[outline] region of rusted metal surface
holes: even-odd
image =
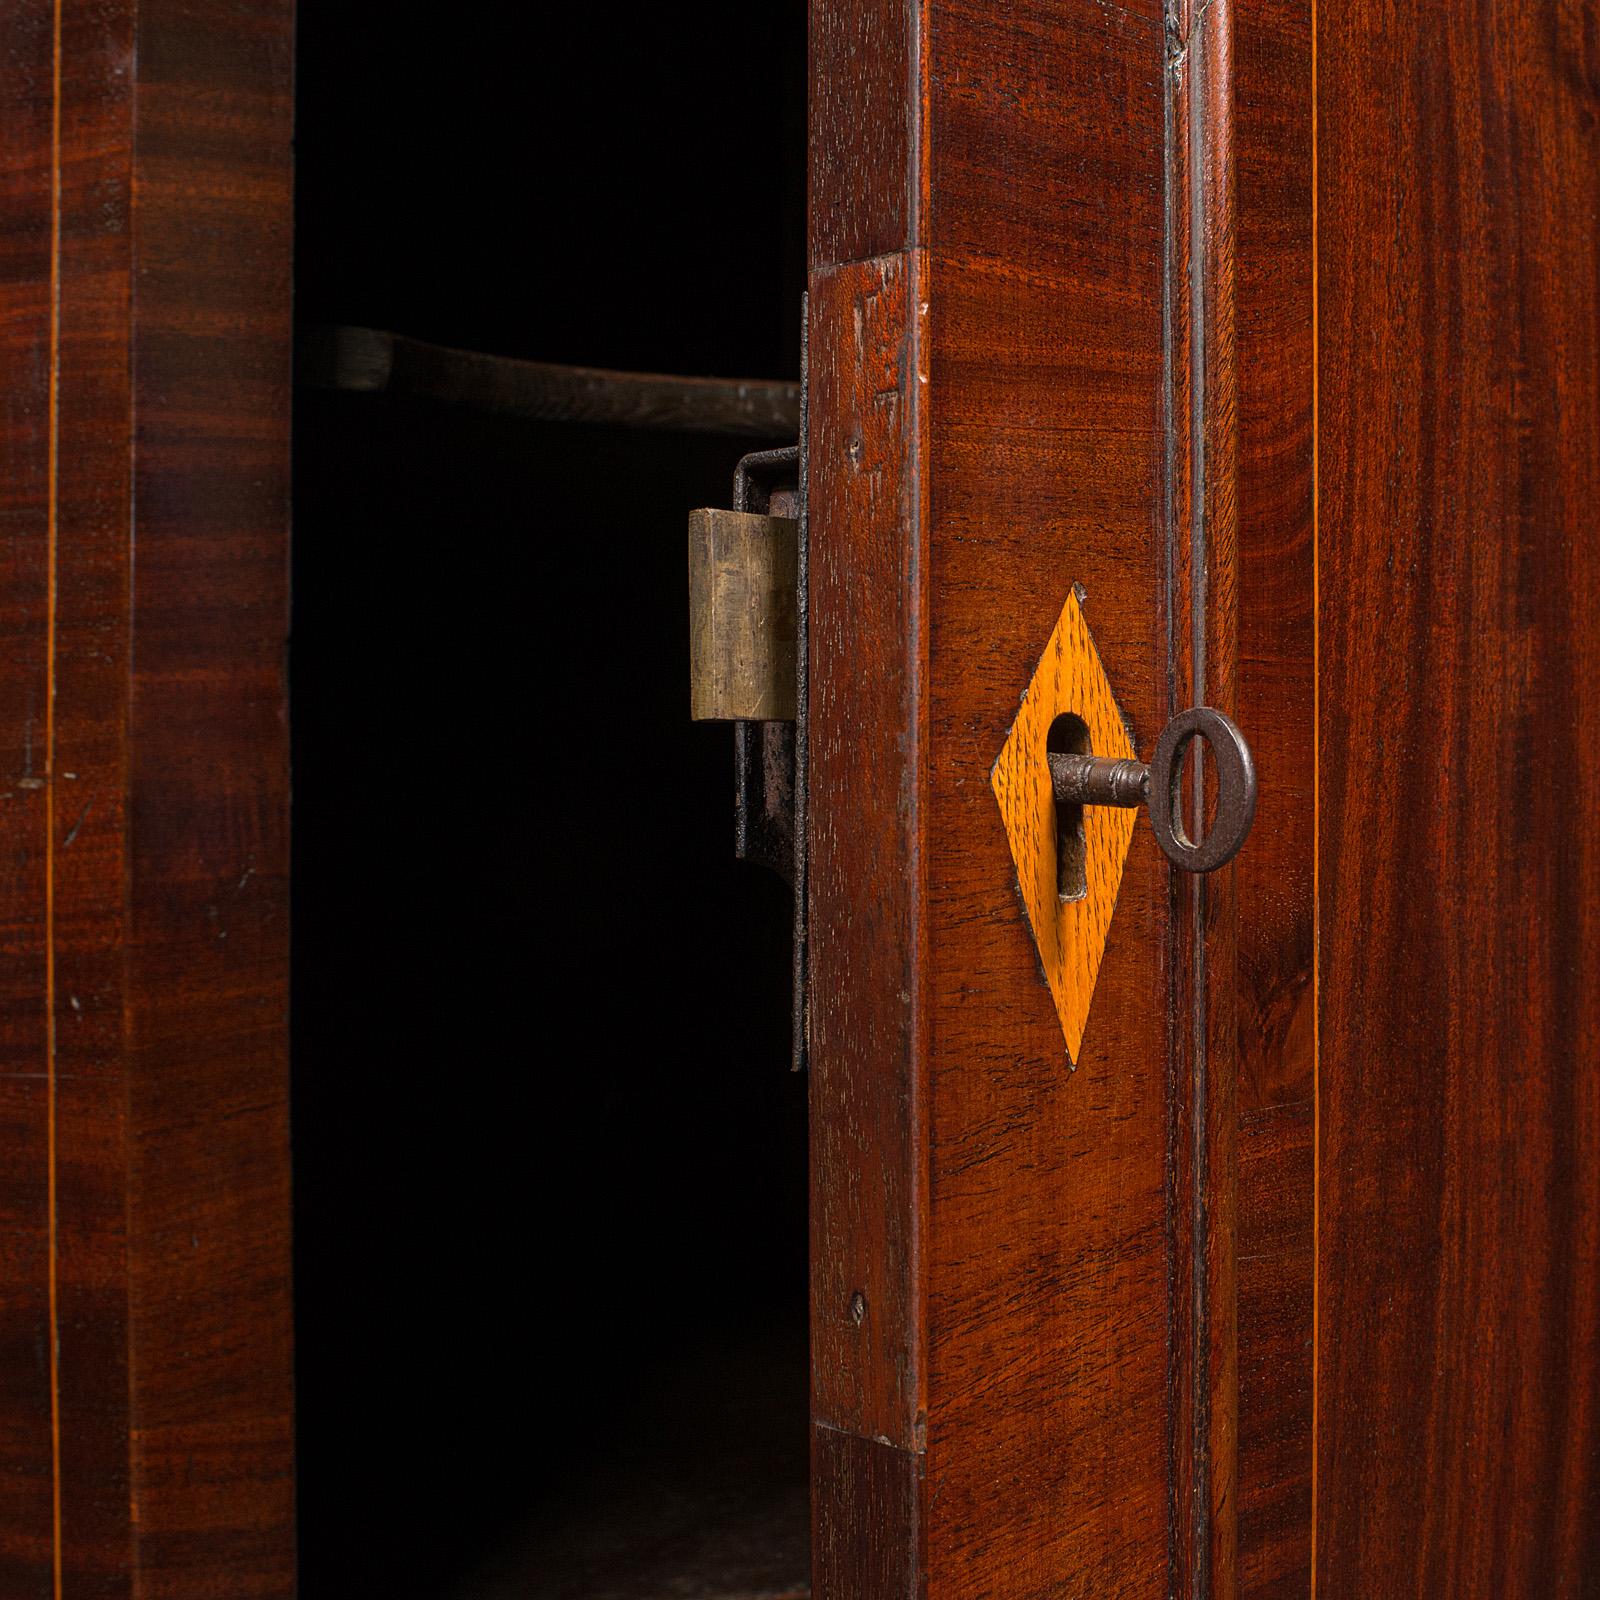
[[[748,454],[736,465],[732,498],[737,511],[759,509],[772,516],[792,519],[797,529],[794,660],[795,676],[795,720],[735,723],[735,852],[739,859],[757,862],[773,870],[789,884],[795,895],[793,938],[793,1070],[802,1070],[806,1063],[807,937],[805,883],[806,619],[805,423],[803,402],[799,445]]]
[[[1107,805],[1120,808],[1134,808],[1145,802],[1150,776],[1149,766],[1135,761],[1069,753],[1050,752],[1047,756],[1056,802],[1077,805]]]
[[[1208,706],[1195,706],[1176,715],[1163,729],[1152,761],[1148,800],[1150,818],[1159,844],[1174,865],[1189,873],[1208,873],[1227,863],[1238,853],[1253,825],[1257,798],[1257,780],[1251,751],[1239,729],[1226,715]],[[1195,838],[1189,834],[1182,819],[1181,777],[1184,753],[1191,740],[1202,737],[1210,751],[1217,775],[1215,814],[1209,829],[1202,833],[1205,804],[1202,784],[1195,784]]]
[[[1102,805],[1129,810],[1146,804],[1159,845],[1174,865],[1189,873],[1210,873],[1236,856],[1254,824],[1258,782],[1249,746],[1232,720],[1210,707],[1200,706],[1179,713],[1163,730],[1152,763],[1052,751],[1046,755],[1057,805]],[[1182,819],[1182,766],[1187,745],[1198,737],[1210,748],[1217,775],[1216,809],[1209,830],[1197,819],[1193,838]],[[1196,815],[1204,811],[1203,794],[1196,795]]]
[[[809,1012],[808,833],[809,747],[809,431],[810,401],[808,300],[803,296],[801,315],[801,406],[795,499],[798,526],[796,723],[795,727],[792,884],[794,902],[792,929],[792,1071],[803,1071],[808,1063]]]
[[[797,687],[794,706],[788,719],[735,722],[736,821],[734,850],[739,859],[754,861],[773,870],[793,887],[796,881],[796,805],[799,708]],[[784,519],[795,527],[797,540],[801,507],[797,481],[799,449],[791,447],[747,455],[737,465],[732,496],[737,510],[748,511],[754,501],[772,519]],[[795,630],[787,646],[797,686],[800,667],[798,554],[796,550]]]
[[[795,749],[796,723],[789,721],[745,722],[734,724],[736,790],[735,853],[738,859],[753,861],[772,870],[793,886],[795,867]]]
[[[788,507],[797,500],[798,490],[796,481],[799,469],[800,449],[798,445],[751,452],[741,458],[734,469],[733,504],[735,510],[746,511],[759,508],[752,505],[752,499],[764,496],[764,503],[759,507],[777,515],[797,514]],[[782,498],[783,505],[772,503]]]

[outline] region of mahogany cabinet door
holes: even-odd
[[[1312,0],[810,0],[808,859],[812,1153],[813,1578],[818,1599],[1593,1595],[1600,1566],[1600,891],[1597,604],[1600,600],[1600,44],[1591,8],[1548,0],[1405,0],[1318,8]],[[1235,863],[1203,879],[1174,872],[1138,821],[1075,1064],[1045,978],[991,773],[1069,595],[1075,593],[1141,758],[1174,712],[1201,701],[1234,715],[1255,749],[1261,791],[1255,831]]]
[[[0,861],[0,1593],[9,1599],[288,1597],[294,1588],[286,1016],[288,785],[285,683],[289,477],[291,0],[14,0],[0,8],[0,286],[4,364],[0,421]]]

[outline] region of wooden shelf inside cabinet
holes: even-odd
[[[712,434],[761,440],[792,441],[799,432],[800,384],[783,380],[682,376],[555,364],[450,348],[378,329],[343,325],[306,328],[297,340],[297,382],[304,387],[432,401],[495,416],[662,431]]]

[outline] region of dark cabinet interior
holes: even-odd
[[[292,704],[295,803],[293,1076],[300,1568],[304,1598],[803,1594],[806,1590],[806,1082],[790,1071],[790,891],[775,875],[733,859],[731,732],[688,721],[683,516],[691,506],[726,503],[735,460],[762,440],[518,419],[399,395],[342,393],[296,386]],[[296,297],[300,339],[332,326],[371,327],[506,357],[668,373],[797,378],[804,233],[804,6],[472,7],[431,14],[345,0],[301,9],[298,50]]]

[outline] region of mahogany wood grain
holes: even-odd
[[[917,1526],[866,1592],[1252,1595],[1586,1594],[1600,1565],[1600,1088],[1582,1066],[1596,1043],[1595,731],[1598,461],[1600,56],[1576,12],[1405,5],[1386,24],[1289,0],[1167,7],[987,6],[940,0],[860,17],[815,0],[812,338],[831,350],[812,420],[813,550],[832,562],[833,628],[813,641],[810,674],[871,695],[859,722],[836,716],[811,806],[840,837],[875,841],[865,879],[840,870],[813,890],[838,979],[812,1094],[820,1146],[813,1245],[830,1316],[843,1284],[890,1272],[892,1326],[852,1341],[818,1328],[817,1419],[843,1436],[820,1476],[815,1550],[848,1549],[889,1449]],[[974,773],[1006,682],[1016,694],[1069,581],[1087,584],[1090,622],[1139,745],[1191,697],[1235,709],[1257,748],[1263,795],[1256,835],[1231,877],[1174,887],[1135,845],[1071,1101],[1050,1074],[1026,932]],[[875,300],[841,301],[858,245],[878,277],[926,284],[915,380],[844,371]],[[915,438],[875,457],[872,490],[848,487],[849,416],[916,393]],[[839,178],[870,151],[890,156],[854,189]],[[848,1575],[818,1561],[819,1594],[852,1592]]]
[[[811,1595],[883,1596],[885,1600],[917,1600],[923,1591],[920,1549],[925,1511],[922,1453],[820,1425],[813,1430],[812,1479],[814,1530],[811,1560]]]
[[[8,396],[0,437],[5,463],[3,573],[5,801],[0,806],[6,987],[0,998],[5,1171],[0,1420],[0,1587],[7,1596],[284,1597],[293,1592],[286,1065],[288,786],[283,658],[287,621],[290,6],[213,0],[72,7],[27,0],[0,18],[8,142],[3,247]]]
[[[1242,1114],[1239,1127],[1238,1230],[1238,1399],[1239,1505],[1238,1593],[1250,1597],[1307,1597],[1310,1592],[1312,1418],[1311,1391],[1313,1142],[1314,1114],[1310,1100]]]
[[[40,940],[52,963],[43,998],[51,1013],[44,1054],[46,1097],[54,1091],[53,1137],[25,1154],[31,1166],[53,1157],[56,1172],[53,1324],[58,1345],[51,1385],[55,1413],[60,1592],[117,1595],[135,1592],[128,1506],[134,1489],[133,1422],[127,1407],[135,1332],[127,1300],[130,1223],[122,1181],[132,1136],[122,1063],[128,1040],[127,948],[130,820],[126,774],[131,581],[125,550],[132,503],[127,420],[132,398],[127,302],[132,264],[131,145],[132,90],[120,68],[134,37],[131,12],[96,20],[60,9],[60,246],[57,259],[58,318],[53,402],[55,470],[50,472],[52,413],[44,414],[44,458],[56,492],[45,502],[45,553],[56,602],[45,591],[45,668],[53,709],[46,795],[51,813],[43,843],[50,879]]]
[[[1233,302],[1236,265],[1233,9],[1227,0],[1172,8],[1165,65],[1164,473],[1162,482],[1169,714],[1198,703],[1237,713],[1239,533],[1237,464],[1238,386]],[[1223,1598],[1237,1594],[1237,1079],[1238,1047],[1236,870],[1203,877],[1168,876],[1173,1004],[1168,1063],[1171,1342],[1168,1364],[1172,1472],[1170,1584],[1175,1593]],[[1211,804],[1200,768],[1191,776],[1188,798],[1197,837]]]
[[[1314,702],[1312,500],[1311,37],[1309,0],[1235,0],[1233,61],[1237,239],[1235,291],[1238,395],[1239,570],[1237,720],[1248,732],[1261,782],[1254,832],[1235,866],[1238,943],[1238,1479],[1239,1593],[1252,1598],[1307,1596],[1310,1588],[1313,1256],[1314,1004],[1313,973]]]
[[[0,10],[0,92],[5,96],[8,158],[0,172],[0,254],[5,313],[0,323],[9,380],[0,389],[4,426],[0,433],[0,554],[6,573],[0,588],[0,703],[8,709],[0,721],[5,780],[0,823],[5,878],[0,911],[0,1045],[5,1053],[0,1099],[5,1158],[0,1165],[0,1418],[0,1588],[22,1600],[47,1600],[51,1594],[54,1510],[52,1376],[51,1179],[46,1159],[53,1116],[48,1080],[47,959],[44,942],[49,814],[44,782],[42,711],[48,697],[49,461],[52,194],[50,184],[53,133],[52,20],[48,6]]]
[[[1320,1214],[1316,1572],[1318,1595],[1591,1596],[1600,1575],[1600,902],[1600,640],[1600,232],[1600,41],[1590,7],[1402,0],[1377,25],[1366,7],[1319,7],[1316,35],[1320,705]]]
[[[1147,754],[1172,705],[1165,486],[1168,369],[1164,361],[1166,38],[1159,6],[929,4],[859,8],[813,5],[810,554],[813,1242],[814,1570],[819,1595],[1166,1595],[1174,1562],[1177,1425],[1171,1370],[1176,1219],[1169,1163],[1173,914],[1165,862],[1146,833],[1129,855],[1076,1076],[1035,951],[989,773],[1067,595],[1083,583],[1088,621],[1137,746]],[[909,177],[860,159],[910,140]],[[911,1512],[870,1525],[863,1507],[888,1503]],[[880,51],[869,60],[854,47],[869,26]]]
[[[930,1595],[1164,1595],[1168,1582],[1171,1455],[1166,1063],[1168,1028],[1166,864],[1147,833],[1129,853],[1075,1075],[1039,967],[987,773],[1071,584],[1086,588],[1086,616],[1137,747],[1146,753],[1165,719],[1164,543],[1160,518],[1162,198],[1160,25],[1136,16],[1076,7],[1059,33],[1024,6],[1005,23],[988,7],[941,11],[933,35],[950,53],[933,106],[928,724],[926,777],[929,1204],[925,1238],[929,1359],[925,1575]]]
[[[814,274],[810,288],[809,695],[808,867],[810,966],[811,1321],[814,1423],[920,1453],[925,1415],[922,1283],[916,1219],[922,1208],[921,1008],[918,1004],[919,829],[915,769],[900,756],[905,729],[919,719],[921,511],[916,381],[921,337],[919,256],[907,252]]]
[[[923,0],[859,0],[853,4],[809,0],[809,112],[808,263],[813,271],[901,251],[919,237],[926,174],[921,155],[925,17]]]

